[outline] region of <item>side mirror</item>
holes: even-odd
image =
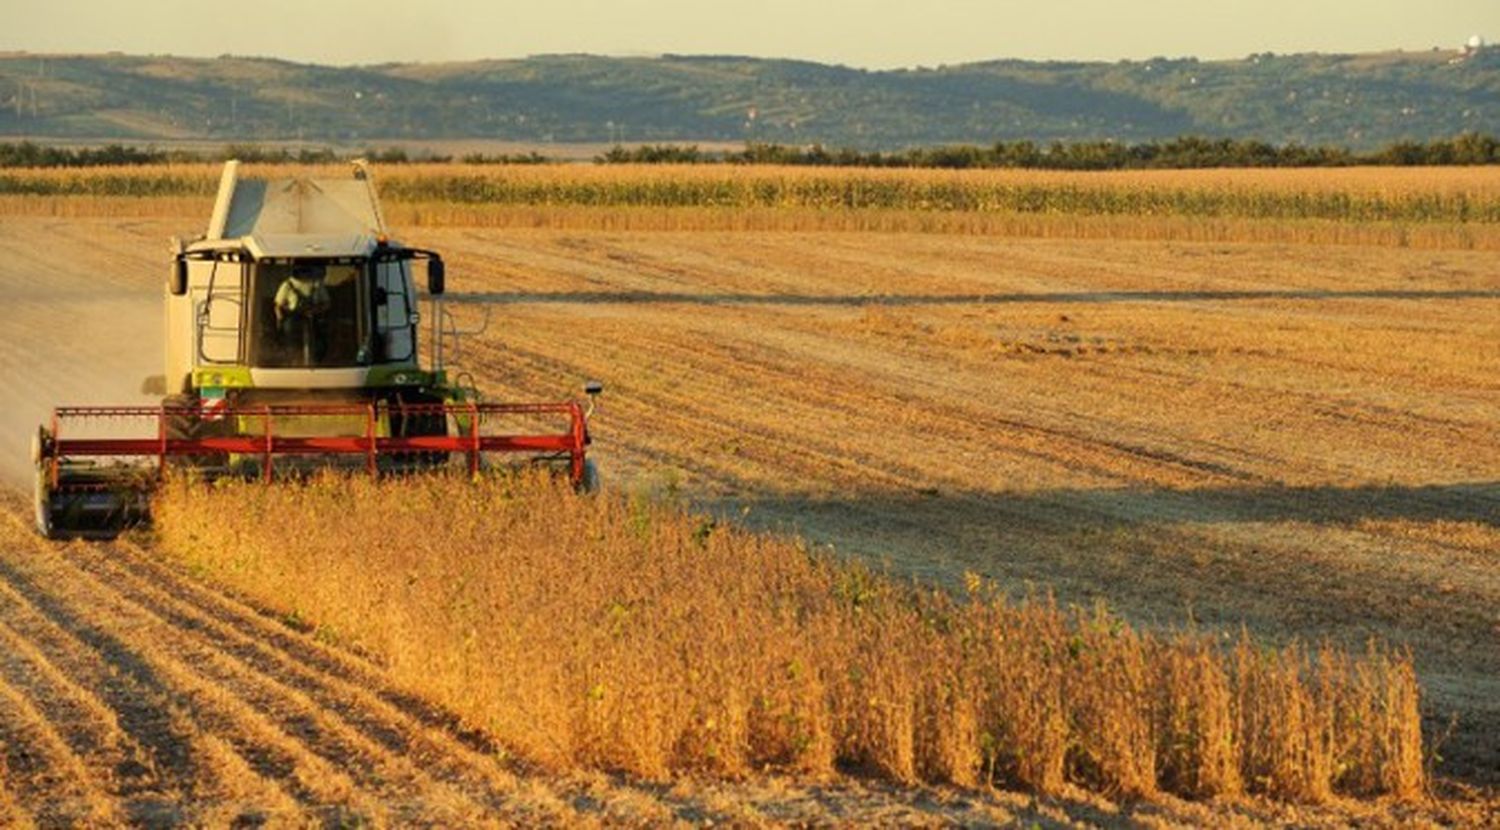
[[[592,417],[596,407],[598,395],[602,393],[603,389],[603,383],[597,380],[587,380],[584,384],[584,391],[588,397],[588,401],[586,409],[584,413],[585,425],[588,419]],[[585,429],[585,441],[589,440]]]
[[[174,296],[182,296],[187,293],[188,285],[188,264],[185,258],[176,255],[173,259],[168,285],[170,294]]]
[[[427,266],[428,286],[428,293],[433,296],[443,295],[445,288],[445,267],[444,262],[441,258],[434,256],[428,260]]]

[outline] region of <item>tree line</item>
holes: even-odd
[[[1453,138],[1426,142],[1403,141],[1364,154],[1339,146],[1276,145],[1256,140],[1187,136],[1169,140],[1132,143],[1107,141],[1055,142],[1044,145],[1030,141],[998,142],[989,146],[953,145],[914,148],[890,152],[865,152],[848,148],[831,149],[820,145],[805,147],[755,142],[738,151],[704,151],[693,145],[645,145],[634,147],[615,146],[594,160],[602,164],[692,164],[703,163],[955,169],[994,168],[1089,170],[1295,167],[1478,165],[1500,164],[1500,141],[1492,136],[1468,133]]]
[[[411,153],[402,148],[368,148],[363,151],[340,153],[326,147],[293,149],[249,144],[232,144],[218,150],[202,150],[145,148],[116,144],[99,147],[63,147],[25,141],[16,143],[0,143],[0,168],[57,168],[202,163],[235,159],[249,163],[286,164],[330,164],[361,158],[380,164],[431,163],[453,163],[455,156],[423,152]],[[471,153],[457,159],[464,164],[541,164],[562,162],[532,151],[527,153],[501,154]]]
[[[1402,141],[1368,153],[1337,146],[1277,145],[1257,140],[1187,136],[1169,140],[1132,143],[1105,141],[1053,142],[1045,145],[1025,140],[981,145],[947,145],[886,152],[749,142],[742,150],[701,150],[697,145],[651,144],[629,147],[617,145],[593,160],[600,164],[713,164],[962,169],[992,169],[996,168],[1086,170],[1380,166],[1451,166],[1500,164],[1500,140],[1488,135],[1466,133],[1452,138],[1426,142]],[[411,153],[401,148],[368,149],[355,153],[340,153],[328,148],[269,148],[258,145],[229,145],[220,150],[157,149],[113,144],[101,147],[63,147],[26,142],[0,143],[0,168],[35,167],[90,167],[212,162],[232,158],[255,163],[325,164],[360,158],[383,164],[454,161],[451,155]],[[458,159],[465,164],[531,164],[564,163],[534,151],[527,153],[487,155],[473,152]]]

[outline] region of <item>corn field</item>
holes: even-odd
[[[1483,224],[1500,222],[1500,172],[1487,168],[1403,169],[1140,171],[1094,173],[998,170],[964,171],[759,167],[538,165],[475,167],[448,164],[391,166],[378,172],[381,191],[387,203],[491,206],[651,208],[699,208],[1148,217]],[[0,196],[73,197],[213,197],[219,169],[208,164],[164,167],[22,170],[0,172]],[[281,167],[263,172],[286,175],[306,168]],[[344,175],[330,167],[323,175]]]

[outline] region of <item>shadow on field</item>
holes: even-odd
[[[1208,523],[1279,522],[1350,525],[1366,520],[1388,520],[1470,522],[1500,526],[1500,482],[1469,482],[1453,484],[1404,486],[1396,485],[1290,487],[1286,486],[1244,486],[1182,490],[1157,489],[1055,490],[1021,498],[1021,508],[1030,498],[1052,505],[1071,506],[1074,510],[1093,516]],[[1013,497],[1001,496],[1016,505]]]
[[[876,563],[898,576],[961,591],[966,572],[992,579],[1014,598],[1038,590],[1054,594],[1060,602],[1085,606],[1101,600],[1133,621],[1153,625],[1198,624],[1229,631],[1244,626],[1261,638],[1315,642],[1325,638],[1357,651],[1372,637],[1412,650],[1429,696],[1425,727],[1432,736],[1452,731],[1442,748],[1441,774],[1485,785],[1500,783],[1500,705],[1494,701],[1500,675],[1500,639],[1496,638],[1493,582],[1472,578],[1484,556],[1488,529],[1500,528],[1500,480],[1422,486],[1300,487],[1237,486],[1197,490],[1131,489],[1058,489],[1033,492],[858,492],[832,497],[752,494],[698,503],[699,507],[763,530],[796,533],[814,543]],[[1453,522],[1480,526],[1477,532],[1456,528],[1359,527],[1365,521]]]
[[[854,494],[846,499],[755,496],[733,502],[769,508],[782,516],[857,508],[859,513],[878,513],[884,521],[900,525],[916,517],[974,520],[1002,520],[1041,531],[1052,525],[1074,532],[1080,528],[1143,524],[1216,524],[1293,522],[1322,525],[1352,526],[1364,521],[1464,522],[1500,527],[1500,481],[1425,485],[1312,486],[1240,486],[1187,489],[1137,488],[1095,489],[1067,488],[1026,492],[946,493],[933,489],[906,494],[883,492]],[[933,522],[922,520],[916,524],[929,529]]]
[[[718,293],[631,291],[511,292],[456,292],[445,295],[450,302],[478,304],[601,304],[627,305],[678,304],[712,306],[760,305],[853,307],[872,306],[920,306],[1039,303],[1074,304],[1212,302],[1285,300],[1291,301],[1368,300],[1451,300],[1500,299],[1500,290],[1425,290],[1381,289],[1342,291],[1313,290],[1041,292],[948,294],[830,295]]]
[[[1234,625],[1254,615],[1276,625],[1341,626],[1379,619],[1398,627],[1457,626],[1457,630],[1489,632],[1493,589],[1461,580],[1490,531],[1500,527],[1500,481],[1421,486],[1309,487],[1238,486],[1192,490],[1134,489],[1058,489],[1033,492],[855,492],[836,497],[764,494],[699,501],[697,507],[760,529],[795,533],[817,543],[889,563],[896,572],[955,587],[968,570],[1013,586],[1044,585],[1072,602],[1098,598],[1179,618],[1186,604],[1213,597],[1214,606],[1199,610]],[[1460,549],[1472,551],[1462,563],[1446,559]],[[1409,526],[1365,526],[1364,522],[1411,522]],[[1500,640],[1487,649],[1500,661]],[[1414,617],[1415,606],[1434,607]],[[1433,593],[1443,584],[1448,596]]]

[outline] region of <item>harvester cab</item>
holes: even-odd
[[[418,306],[411,266],[425,260],[429,295],[436,307],[443,293],[444,269],[439,254],[391,241],[366,167],[356,163],[354,176],[344,180],[241,180],[236,162],[227,163],[206,234],[187,244],[174,240],[166,309],[166,360],[163,391],[174,398],[246,405],[289,402],[293,389],[304,402],[401,398],[410,402],[440,402],[446,395],[440,350],[433,350],[434,365],[425,371],[418,363]]]
[[[270,481],[281,475],[331,466],[362,468],[375,475],[445,469],[461,457],[472,474],[499,452],[560,465],[578,488],[596,487],[597,475],[586,453],[590,407],[574,401],[523,404],[482,402],[474,389],[451,382],[443,363],[444,343],[458,335],[452,326],[443,334],[445,266],[438,252],[402,245],[390,238],[368,168],[357,161],[348,179],[241,179],[238,161],[226,162],[207,232],[188,243],[173,239],[165,299],[165,371],[145,384],[164,397],[159,407],[59,407],[35,436],[36,524],[50,537],[108,537],[149,517],[149,491],[176,465],[203,477],[237,476]],[[431,322],[424,361],[416,271],[424,270]],[[585,389],[591,400],[600,388],[592,381]]]

